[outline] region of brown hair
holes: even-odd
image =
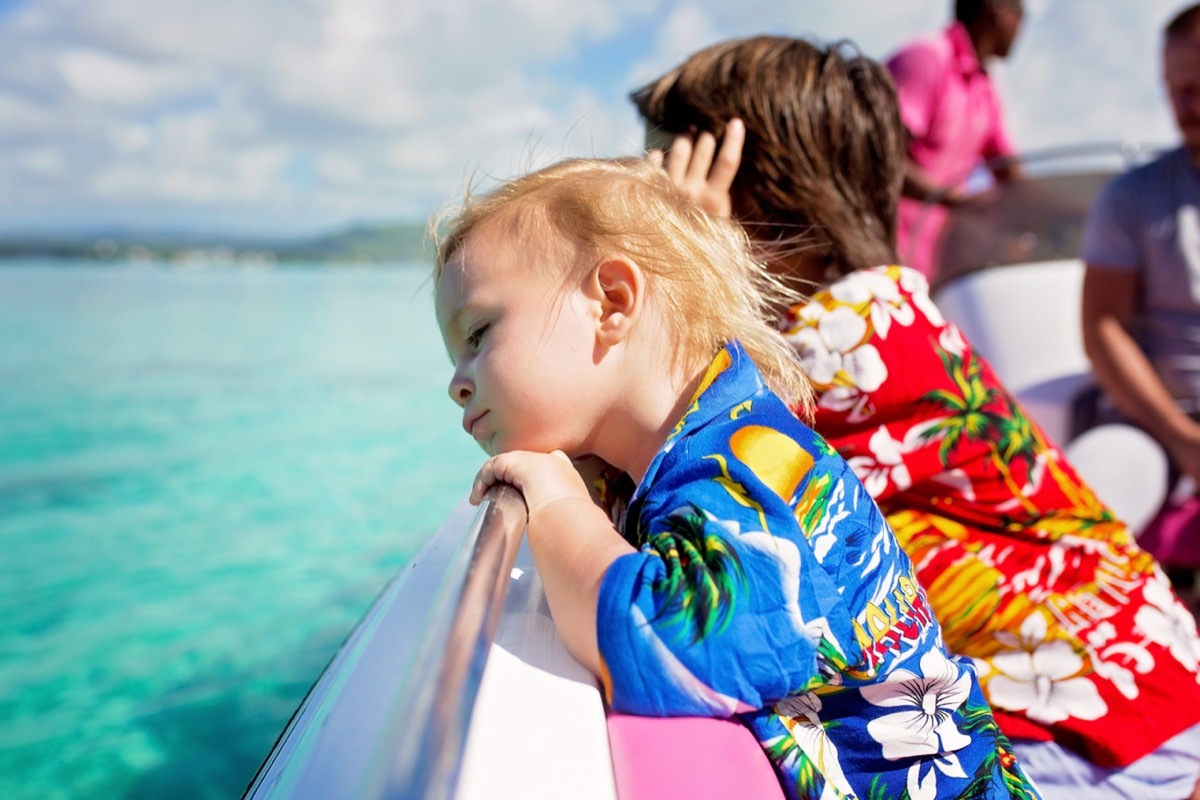
[[[955,19],[969,26],[985,19],[988,13],[994,10],[996,6],[1005,5],[1015,10],[1023,11],[1023,0],[957,0],[954,4],[954,15]]]
[[[1200,28],[1200,4],[1194,4],[1177,12],[1164,29],[1164,38],[1191,36]]]
[[[646,275],[647,290],[671,325],[672,349],[678,366],[698,358],[710,359],[728,342],[738,339],[757,365],[768,385],[790,405],[808,409],[812,391],[792,348],[775,330],[782,311],[799,299],[754,259],[745,232],[735,223],[707,215],[676,188],[664,171],[641,158],[566,160],[507,182],[487,194],[467,197],[446,224],[437,249],[434,272],[435,283],[475,230],[488,221],[504,221],[517,236],[548,242],[553,235],[585,248],[597,258],[617,252],[635,261]],[[578,259],[562,265],[564,281],[595,265],[593,260]]]
[[[734,212],[769,261],[798,250],[816,255],[839,274],[895,261],[896,218],[904,166],[905,140],[894,86],[886,70],[845,41],[823,46],[790,37],[762,36],[720,43],[696,53],[671,72],[630,95],[646,122],[675,134],[697,129],[721,134],[725,123],[736,116],[744,121],[747,135],[741,165],[731,190]]]

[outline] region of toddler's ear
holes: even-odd
[[[646,287],[644,275],[637,263],[622,257],[609,257],[602,261],[594,270],[591,277],[592,289],[599,301],[598,334],[604,344],[615,344],[625,339],[639,318],[644,304]]]

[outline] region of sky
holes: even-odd
[[[724,39],[766,33],[853,40],[865,54],[881,59],[912,37],[935,32],[948,22],[952,0],[705,0],[261,0],[0,0],[0,231],[193,230],[246,234],[307,235],[355,224],[423,219],[458,196],[466,183],[501,179],[566,156],[612,156],[640,152],[642,129],[627,94],[704,46]],[[1182,0],[1028,0],[1025,24],[1011,58],[993,68],[1014,139],[1022,150],[1033,152],[1078,143],[1134,141],[1160,147],[1176,141],[1159,78],[1159,32]]]

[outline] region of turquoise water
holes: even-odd
[[[459,427],[459,414],[444,392],[451,371],[432,318],[427,272],[421,268],[177,269],[0,261],[0,721],[0,798],[227,798],[239,796],[310,684],[382,586],[463,495],[482,455]]]

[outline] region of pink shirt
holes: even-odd
[[[992,82],[977,57],[967,30],[957,21],[940,34],[918,40],[902,48],[886,63],[897,87],[902,120],[911,135],[909,155],[936,185],[958,187],[982,160],[1016,153],[1003,123],[1001,103]],[[902,197],[899,224],[899,251],[908,264],[930,275],[936,242],[945,218],[945,209]]]

